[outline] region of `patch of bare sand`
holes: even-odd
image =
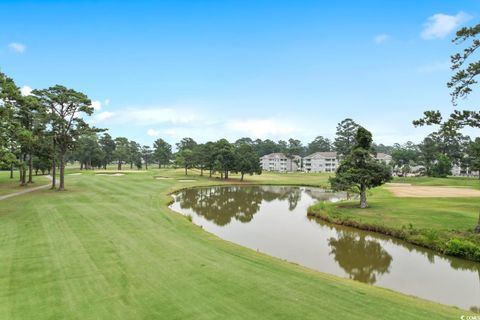
[[[113,174],[95,174],[98,176],[116,176],[114,177],[119,176],[123,176],[126,174],[120,173],[115,173]]]
[[[396,197],[476,197],[480,196],[480,190],[459,187],[427,186],[414,186],[407,184],[387,184],[386,189],[393,193]]]

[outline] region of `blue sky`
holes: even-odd
[[[0,6],[0,69],[15,79],[18,85],[27,88],[43,88],[59,83],[86,93],[95,102],[96,112],[90,121],[100,127],[108,127],[113,136],[125,136],[143,143],[150,143],[159,136],[172,143],[188,135],[199,141],[215,140],[225,136],[231,140],[244,136],[275,139],[298,138],[307,143],[318,135],[334,137],[336,123],[349,116],[373,132],[375,141],[385,143],[419,141],[432,129],[415,129],[410,122],[430,108],[451,112],[452,108],[446,83],[451,75],[449,68],[449,56],[461,48],[450,42],[455,30],[462,26],[478,23],[480,14],[480,1],[261,1],[81,1],[2,1]],[[474,108],[478,94],[461,103],[461,108]]]

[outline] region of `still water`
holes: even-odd
[[[222,187],[194,188],[183,190],[175,194],[172,209],[183,214],[192,216],[194,223],[224,239],[261,252],[324,272],[391,289],[442,303],[476,311],[480,308],[480,264],[436,254],[430,250],[415,246],[396,239],[378,234],[330,224],[307,217],[307,207],[319,201],[339,201],[345,196],[340,193],[328,193],[319,188],[271,186],[224,186]]]

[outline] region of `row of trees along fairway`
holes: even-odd
[[[52,189],[56,188],[56,174],[55,169],[58,163],[60,180],[58,190],[65,190],[65,165],[67,152],[71,150],[79,136],[87,132],[95,132],[96,128],[90,128],[82,118],[92,114],[93,110],[90,99],[84,94],[60,85],[41,90],[33,90],[32,95],[24,96],[11,78],[0,72],[0,166],[11,168],[11,178],[13,178],[13,168],[18,167],[20,184],[33,183],[32,173],[35,161],[39,162],[48,163],[48,168],[52,168]]]
[[[330,183],[333,190],[340,191],[354,192],[360,194],[360,208],[367,208],[367,190],[371,188],[379,186],[392,179],[391,169],[383,162],[376,160],[373,154],[375,152],[372,147],[372,135],[369,131],[362,127],[357,128],[353,143],[353,147],[349,150],[345,150],[345,155],[341,163],[336,172],[335,177],[330,177]]]
[[[228,179],[230,172],[240,173],[242,182],[245,174],[253,175],[254,174],[261,174],[262,170],[258,155],[252,145],[242,140],[238,140],[234,145],[225,139],[221,139],[215,142],[209,142],[202,144],[198,144],[191,138],[184,138],[176,145],[178,150],[175,156],[175,164],[184,168],[186,176],[188,173],[188,169],[194,168],[198,168],[202,177],[204,171],[208,170],[210,178],[214,172],[220,173],[222,179]]]

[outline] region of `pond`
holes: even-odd
[[[480,263],[439,255],[430,250],[415,246],[399,240],[379,234],[330,224],[308,217],[306,213],[309,206],[319,201],[338,201],[346,196],[341,193],[329,193],[319,188],[272,186],[222,186],[216,187],[185,189],[175,194],[172,209],[185,215],[191,215],[193,223],[201,226],[206,230],[224,239],[261,252],[320,271],[409,294],[441,303],[475,311],[480,308]]]

